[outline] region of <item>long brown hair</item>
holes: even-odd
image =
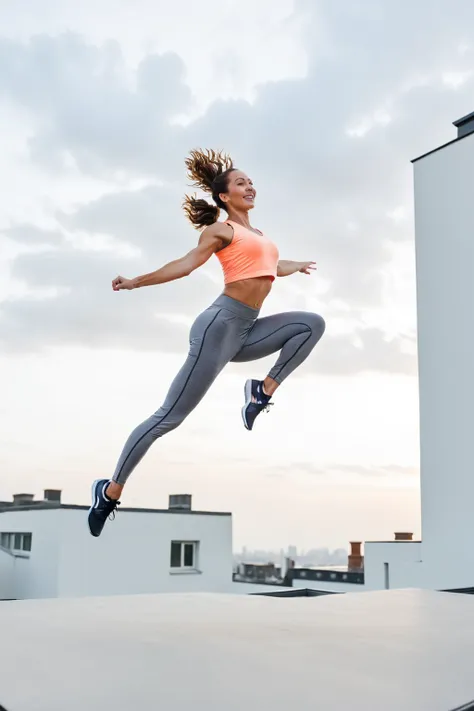
[[[227,192],[229,175],[235,168],[230,157],[222,151],[196,149],[184,160],[187,168],[187,177],[192,181],[192,185],[211,195],[215,204],[213,205],[206,200],[186,195],[183,204],[183,208],[188,219],[197,229],[216,223],[220,213],[220,209],[225,209],[225,203],[218,197],[222,193]]]

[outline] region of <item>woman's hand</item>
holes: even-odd
[[[299,262],[300,268],[297,270],[301,273],[309,275],[311,274],[311,271],[313,271],[317,269],[317,267],[312,265],[316,265],[316,262],[311,261],[309,262]]]
[[[130,290],[134,288],[134,280],[125,278],[121,276],[117,276],[112,282],[112,287],[114,291],[124,290]]]
[[[315,262],[312,261],[308,262],[302,262],[290,260],[280,260],[278,264],[277,276],[282,277],[289,276],[298,272],[303,273],[309,275],[312,271],[316,269]]]

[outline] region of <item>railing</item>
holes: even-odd
[[[344,583],[358,585],[364,585],[365,577],[363,571],[347,571],[324,569],[298,568],[292,568],[288,573],[288,577],[293,580],[298,579],[298,580],[340,583]]]
[[[323,569],[301,568],[294,568],[287,571],[285,579],[278,581],[261,580],[257,578],[244,577],[234,573],[233,578],[233,582],[239,582],[255,584],[273,586],[292,587],[294,580],[316,581],[320,582],[339,583],[343,583],[357,585],[364,585],[365,581],[364,571],[354,571]]]

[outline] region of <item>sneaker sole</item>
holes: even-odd
[[[248,379],[246,382],[244,387],[245,401],[245,405],[242,407],[241,412],[243,423],[246,429],[249,431],[252,429],[248,426],[246,419],[246,410],[248,406],[251,402],[252,396],[252,380]]]

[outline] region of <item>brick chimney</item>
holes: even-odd
[[[395,532],[394,537],[395,535],[395,541],[412,541],[413,539],[413,533],[411,532]]]
[[[348,557],[348,570],[351,571],[362,570],[364,567],[364,558],[361,552],[362,542],[350,542],[351,551]]]

